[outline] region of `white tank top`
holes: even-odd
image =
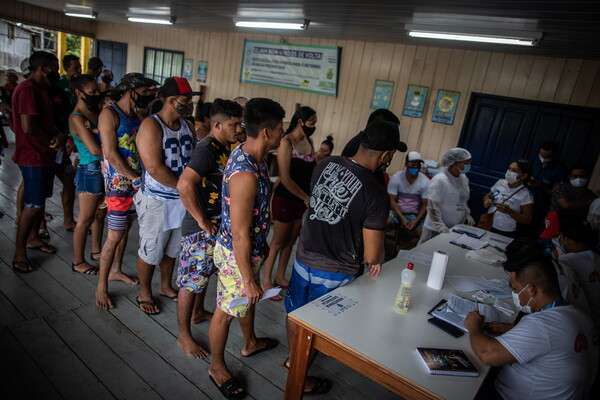
[[[161,127],[162,131],[162,149],[163,163],[172,171],[175,176],[180,176],[191,157],[193,149],[193,134],[186,120],[182,118],[179,119],[179,129],[175,131],[169,128],[160,118],[157,114],[149,116],[155,119]],[[144,195],[150,198],[158,200],[162,200],[179,199],[179,194],[176,188],[171,188],[163,185],[153,178],[142,165],[142,191]]]

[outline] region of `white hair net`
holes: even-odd
[[[472,157],[469,151],[465,149],[457,147],[458,148],[453,148],[447,151],[442,157],[441,163],[443,167],[447,167],[459,162],[470,160]]]

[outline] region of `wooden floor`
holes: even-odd
[[[61,187],[55,184],[54,195],[48,202],[47,211],[57,217],[48,223],[52,245],[58,248],[58,254],[52,255],[31,251],[29,256],[36,271],[24,275],[13,272],[10,266],[13,253],[16,228],[14,224],[16,191],[21,179],[19,170],[11,160],[13,145],[7,151],[0,167],[0,208],[6,214],[0,222],[0,399],[218,399],[223,398],[208,378],[207,367],[210,359],[198,360],[187,358],[176,344],[177,328],[175,303],[163,298],[158,299],[162,309],[159,315],[149,316],[139,311],[135,302],[137,287],[111,282],[110,292],[117,307],[108,312],[95,307],[94,294],[97,278],[71,272],[72,252],[72,234],[63,229],[59,194]],[[282,343],[275,349],[252,358],[241,358],[242,335],[237,321],[232,324],[226,351],[226,359],[230,369],[246,386],[251,399],[281,399],[287,374],[280,366],[288,353],[283,302],[264,301],[257,306],[256,335],[276,337]],[[333,380],[333,388],[327,395],[314,398],[341,399],[391,399],[397,396],[333,359],[320,354],[310,373]],[[124,272],[135,274],[137,243],[137,223],[130,234],[129,246],[124,261]],[[193,326],[194,337],[204,346],[208,346],[208,322]],[[210,282],[206,303],[209,309],[214,309],[216,278]],[[157,294],[158,270],[154,278],[153,290]],[[373,337],[378,334],[373,326]]]

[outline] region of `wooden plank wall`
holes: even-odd
[[[94,37],[96,29],[96,21],[87,19],[69,17],[60,12],[13,0],[2,0],[0,11],[0,18],[32,25],[90,37]],[[43,6],[43,1],[38,3]]]
[[[113,23],[97,22],[97,39],[128,42],[127,71],[142,71],[144,46],[184,51],[186,58],[208,61],[207,100],[217,97],[230,98],[240,95],[248,97],[269,97],[279,101],[288,112],[289,119],[296,103],[311,106],[317,110],[319,120],[314,142],[319,142],[332,132],[337,146],[334,152],[339,153],[346,141],[363,127],[371,111],[369,107],[375,78],[394,81],[395,85],[391,108],[400,117],[408,83],[430,87],[430,92],[423,119],[401,117],[401,134],[411,150],[417,150],[426,158],[438,160],[447,149],[457,144],[471,93],[476,92],[581,106],[600,107],[600,61],[575,59],[543,57],[486,51],[475,51],[386,43],[308,38],[232,34],[213,32],[190,31],[171,27],[142,27]],[[283,39],[291,43],[337,46],[343,47],[337,98],[291,90],[239,82],[241,58],[244,39],[279,41]],[[438,89],[459,91],[461,95],[454,124],[450,126],[432,122],[431,117]],[[597,163],[593,188],[600,188],[600,163]],[[404,162],[397,156],[389,171],[399,170]]]

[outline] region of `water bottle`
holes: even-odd
[[[416,278],[416,274],[413,270],[414,264],[408,262],[407,268],[404,269],[401,274],[402,279],[400,287],[398,291],[394,305],[394,310],[398,313],[407,313],[409,306],[411,291],[413,283]]]

